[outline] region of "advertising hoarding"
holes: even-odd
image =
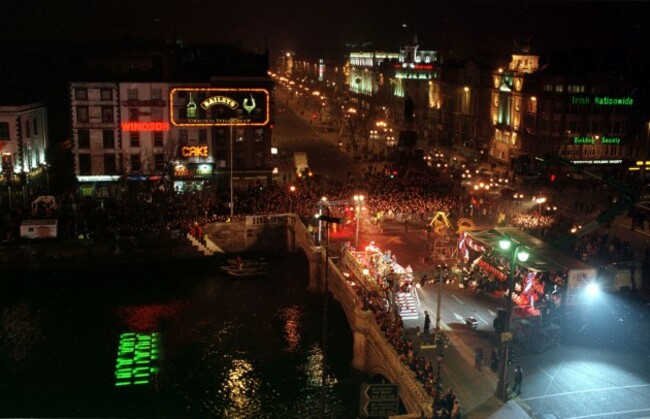
[[[170,121],[172,125],[183,127],[219,126],[266,126],[270,121],[270,94],[268,90],[263,88],[222,88],[200,87],[181,87],[171,89],[169,94],[170,108]]]

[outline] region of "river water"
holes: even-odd
[[[268,278],[233,280],[220,273],[218,269],[191,269],[179,262],[175,268],[149,267],[142,273],[81,271],[33,273],[14,278],[0,277],[0,417],[133,417],[304,418],[320,417],[322,406],[321,380],[323,297],[307,291],[308,265],[304,257],[288,258],[271,262]],[[327,418],[357,418],[360,384],[369,380],[351,369],[352,343],[350,328],[338,303],[330,300],[328,314],[328,383],[324,405]],[[116,363],[120,338],[126,332],[145,334],[159,333],[161,356],[156,362],[158,369],[150,384],[116,386]]]

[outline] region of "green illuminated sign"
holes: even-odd
[[[573,143],[577,145],[580,144],[595,144],[597,138],[587,137],[573,137]],[[603,137],[599,140],[601,144],[621,144],[621,137]]]
[[[623,106],[634,106],[634,99],[630,97],[621,97],[615,98],[606,96],[602,97],[598,96],[594,96],[593,99],[589,97],[583,96],[571,96],[571,104],[578,105],[587,105],[592,104],[603,106],[614,106],[618,105]]]
[[[120,339],[115,370],[115,387],[138,385],[144,385],[152,383],[153,376],[158,373],[161,353],[160,346],[160,335],[158,332],[150,333],[142,333],[128,332],[120,335]]]

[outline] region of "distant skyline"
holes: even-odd
[[[648,23],[649,2],[591,1],[564,1],[428,0],[378,1],[362,0],[317,2],[312,0],[244,1],[231,2],[217,1],[126,0],[100,1],[63,0],[57,1],[33,0],[6,0],[3,4],[3,15],[0,36],[1,42],[30,41],[60,42],[65,41],[90,41],[128,36],[136,38],[159,39],[179,38],[192,42],[240,43],[246,48],[261,51],[267,44],[273,53],[282,50],[342,50],[346,44],[370,44],[377,49],[396,49],[417,34],[422,49],[433,49],[448,45],[457,56],[467,56],[474,52],[488,50],[500,54],[509,54],[515,42],[522,44],[527,39],[542,52],[549,49],[640,47],[647,48],[650,41]]]

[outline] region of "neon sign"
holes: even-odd
[[[127,332],[120,335],[115,371],[115,387],[138,385],[144,385],[152,383],[154,376],[158,374],[161,354],[160,341],[160,335],[158,332],[150,333],[141,333]]]
[[[183,146],[181,149],[181,153],[182,157],[208,157],[208,146]]]
[[[216,105],[224,105],[234,110],[239,106],[238,102],[237,102],[231,98],[223,96],[213,96],[203,101],[200,105],[203,109],[207,110],[210,107]]]
[[[121,129],[124,131],[168,131],[170,127],[169,122],[141,122],[121,122]]]
[[[603,106],[614,106],[618,105],[623,106],[634,106],[634,99],[630,97],[623,97],[615,98],[604,96],[606,97],[595,96],[593,99],[593,104]],[[571,96],[571,104],[578,105],[588,105],[592,103],[592,99],[590,97],[582,96]]]
[[[598,137],[594,138],[590,137],[573,137],[573,143],[577,145],[580,144],[595,144]],[[621,137],[603,137],[599,140],[601,144],[621,144]]]
[[[170,121],[173,126],[267,126],[270,122],[270,95],[269,90],[262,88],[236,88],[183,87],[171,89],[169,94],[170,102]]]
[[[617,137],[602,137],[601,142],[601,144],[620,144],[621,142],[621,138]]]

